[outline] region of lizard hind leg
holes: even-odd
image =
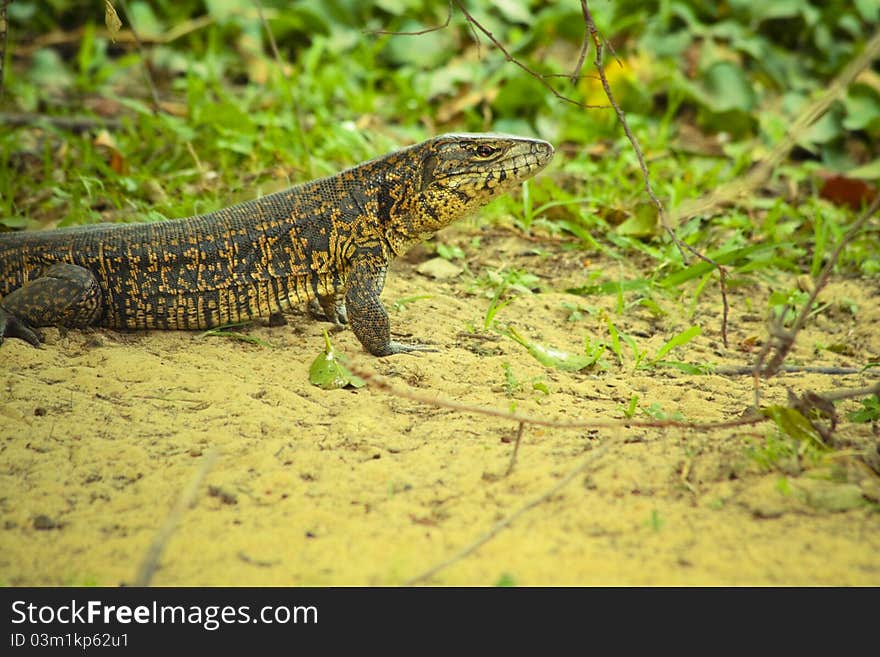
[[[59,263],[51,266],[39,276],[13,291],[0,300],[0,339],[5,336],[22,338],[36,346],[41,341],[39,334],[32,329],[39,326],[62,326],[72,328],[80,328],[96,324],[104,313],[102,291],[96,278],[89,269],[66,263]]]

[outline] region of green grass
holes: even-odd
[[[579,284],[568,290],[586,300],[571,311],[573,321],[604,298],[614,300],[616,317],[641,309],[663,324],[670,307],[687,320],[697,315],[699,301],[718,295],[718,274],[710,264],[682,254],[658,225],[632,147],[608,109],[586,110],[551,97],[539,84],[485,43],[478,47],[459,15],[448,29],[415,37],[374,34],[370,29],[415,29],[444,22],[447,7],[427,2],[296,2],[265,9],[284,61],[275,62],[263,26],[249,0],[214,3],[132,3],[133,16],[147,39],[146,53],[163,108],[155,113],[144,79],[143,54],[129,41],[111,42],[97,15],[65,0],[44,7],[35,1],[19,0],[10,6],[10,52],[53,30],[83,29],[82,34],[59,45],[32,49],[11,59],[0,110],[34,114],[34,122],[0,133],[0,227],[23,229],[114,221],[153,221],[207,212],[343,168],[441,131],[509,131],[539,135],[555,143],[558,154],[545,173],[487,207],[473,223],[502,225],[540,240],[546,237],[604,262],[601,268],[584,267]],[[757,6],[716,15],[699,2],[612,3],[593,12],[605,37],[621,37],[617,48],[623,66],[609,65],[613,88],[648,161],[653,188],[669,210],[744,175],[781,135],[807,96],[820,90],[859,48],[873,21],[866,3],[817,8],[816,3],[789,2],[774,20],[788,22],[810,49],[777,42]],[[858,211],[820,197],[824,176],[856,168],[880,179],[880,92],[857,84],[814,133],[803,138],[795,157],[778,166],[769,185],[716,215],[692,218],[676,228],[678,236],[728,268],[728,287],[771,286],[769,307],[754,311],[790,319],[806,294],[792,286],[793,275],[817,275]],[[523,62],[543,72],[567,71],[578,51],[582,34],[577,3],[512,2],[486,8],[477,14]],[[507,306],[516,295],[554,288],[520,265],[476,273],[475,291],[490,298],[483,331],[513,319]],[[654,354],[607,320],[610,352],[620,365],[643,369],[667,366],[694,373],[700,368],[667,357],[695,336],[694,327],[674,335]],[[845,248],[836,273],[873,276],[880,274],[876,223]],[[577,102],[604,102],[598,85],[587,77],[575,86],[560,78],[548,78]],[[437,242],[439,256],[459,261],[481,249],[477,236],[467,248]],[[86,116],[93,123],[77,131],[58,127],[48,117]],[[210,20],[167,44],[153,38],[205,18]],[[688,47],[702,53],[698,71],[684,72]],[[822,33],[823,20],[833,18],[840,31],[832,40]],[[716,37],[732,48],[726,57],[710,47]],[[699,133],[708,145],[690,143],[685,132]],[[804,26],[801,15],[817,18]]]

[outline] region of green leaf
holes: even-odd
[[[820,435],[805,416],[795,409],[779,405],[775,405],[761,409],[761,414],[771,419],[783,433],[800,442],[811,443],[821,448],[827,448]]]
[[[420,69],[431,69],[439,67],[449,58],[448,53],[456,47],[452,41],[449,30],[436,30],[417,35],[403,35],[397,36],[388,41],[386,48],[387,54],[395,64],[413,66]],[[400,31],[414,32],[425,29],[424,25],[415,21],[406,21],[401,26]]]
[[[841,125],[848,130],[861,130],[867,128],[880,118],[880,96],[872,90],[865,87],[856,87],[844,98],[844,104],[846,111],[846,116]]]
[[[875,422],[880,420],[880,400],[876,394],[866,398],[861,401],[861,408],[847,414],[847,418],[852,422],[860,423]]]
[[[670,367],[678,370],[686,374],[695,375],[703,375],[711,372],[714,366],[710,365],[697,365],[680,361],[670,361],[660,360],[658,361],[653,361],[651,366],[662,367]]]
[[[528,8],[529,3],[525,0],[495,0],[494,6],[509,22],[516,23],[530,24],[532,21],[532,16]]]
[[[877,0],[855,0],[854,4],[856,8],[866,22],[873,22],[880,21],[880,2]]]
[[[543,365],[564,371],[574,372],[582,370],[595,364],[604,349],[588,356],[586,355],[574,354],[529,341],[522,336],[513,328],[509,326],[507,335],[526,348],[531,355]]]
[[[627,219],[616,228],[616,232],[621,235],[626,235],[631,237],[642,238],[656,236],[659,232],[659,226],[657,218],[657,211],[655,206],[649,203],[642,203],[637,206],[632,216]]]
[[[658,351],[653,361],[656,363],[671,351],[676,348],[685,345],[695,337],[701,333],[701,328],[695,325],[684,331],[678,334],[665,343]]]
[[[756,105],[756,98],[751,84],[740,67],[728,61],[722,61],[714,64],[705,72],[704,80],[711,109],[717,112],[723,112],[731,110],[749,111]]]
[[[309,381],[314,385],[326,390],[338,389],[348,386],[359,388],[365,386],[365,381],[359,377],[351,373],[346,366],[344,357],[332,346],[328,333],[324,329],[325,351],[314,360],[309,369]]]
[[[851,178],[856,178],[868,180],[876,180],[880,179],[880,158],[871,162],[851,170],[847,172],[847,176]]]

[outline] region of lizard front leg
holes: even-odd
[[[334,330],[341,328],[348,322],[347,310],[344,297],[341,295],[332,294],[334,295],[320,295],[308,303],[308,309],[311,315],[318,319],[330,322],[334,325]]]
[[[375,264],[371,255],[355,260],[348,277],[345,301],[349,323],[356,336],[367,351],[376,356],[383,356],[416,351],[437,351],[424,345],[399,343],[390,339],[390,323],[387,313],[379,300],[379,296],[384,286],[387,263]]]
[[[71,264],[59,263],[51,266],[37,278],[12,291],[0,300],[0,342],[5,337],[18,337],[37,347],[43,339],[35,327],[44,326],[61,326],[79,329],[99,322],[104,310],[100,285],[90,270]]]

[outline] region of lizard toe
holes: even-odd
[[[36,347],[40,347],[43,340],[41,334],[34,328],[14,315],[0,308],[0,345],[6,337],[12,337],[21,339]]]

